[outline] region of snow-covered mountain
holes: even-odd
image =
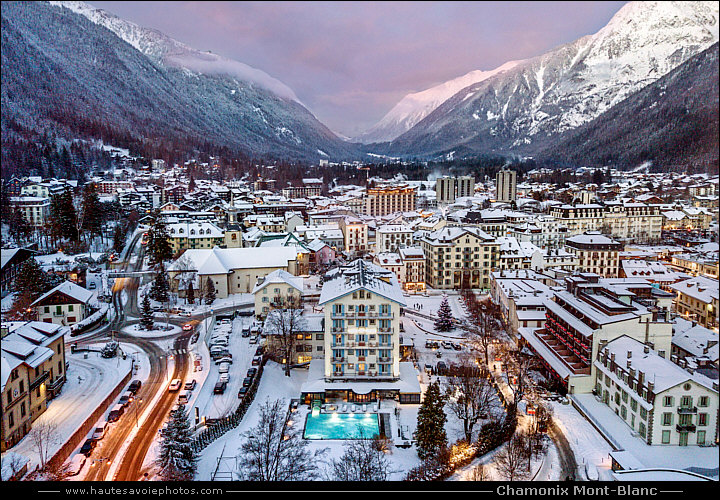
[[[355,141],[367,144],[377,142],[385,142],[393,140],[411,128],[457,92],[470,85],[481,82],[489,78],[512,68],[522,61],[510,61],[493,70],[488,71],[478,70],[472,71],[462,76],[435,86],[423,91],[409,94],[399,101],[379,122],[362,134],[352,139]]]
[[[453,150],[457,156],[489,152],[531,152],[549,141],[555,135],[588,122],[638,90],[655,81],[694,55],[700,53],[718,40],[718,2],[632,2],[627,4],[598,32],[557,48],[547,53],[518,63],[515,67],[464,88],[448,99],[408,131],[388,144],[367,146],[368,151],[396,155],[440,155]]]
[[[14,2],[2,4],[2,133],[4,139],[25,140],[50,134],[67,139],[97,139],[110,137],[128,147],[135,146],[152,151],[224,148],[250,156],[298,159],[313,161],[323,158],[349,159],[357,157],[357,147],[337,137],[300,103],[292,90],[266,73],[236,61],[193,49],[154,30],[146,29],[80,2]]]
[[[264,72],[243,63],[210,53],[197,50],[173,39],[157,30],[143,27],[81,1],[49,1],[51,5],[64,7],[84,16],[93,22],[108,29],[141,52],[166,66],[182,68],[198,74],[210,74],[231,76],[243,81],[251,82],[284,98],[300,102],[296,95],[288,86]]]

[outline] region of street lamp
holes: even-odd
[[[138,411],[138,406],[143,402],[142,398],[138,398],[135,407],[136,426],[136,428],[139,428]]]

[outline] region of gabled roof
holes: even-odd
[[[268,274],[261,283],[255,285],[251,293],[254,294],[271,284],[278,284],[283,283],[293,287],[302,293],[303,289],[303,278],[295,276],[286,271],[279,269]]]
[[[78,302],[78,303],[87,304],[94,293],[69,281],[65,281],[47,292],[32,303],[31,306],[42,303],[47,298],[57,293],[60,293]]]

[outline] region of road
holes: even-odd
[[[77,341],[80,345],[101,340],[108,340],[110,332],[114,331],[116,340],[135,345],[146,353],[150,361],[150,374],[137,394],[137,400],[127,407],[125,415],[112,425],[91,456],[91,467],[84,479],[89,481],[110,480],[139,480],[143,474],[141,467],[148,450],[176,400],[177,393],[167,391],[167,380],[174,378],[185,378],[189,365],[187,354],[176,354],[172,374],[167,375],[168,367],[166,351],[151,340],[131,336],[122,332],[123,327],[138,322],[138,320],[127,320],[126,315],[130,313],[139,316],[137,301],[137,291],[139,284],[137,278],[117,278],[113,287],[112,302],[116,315],[108,325]],[[137,259],[130,259],[135,253],[141,234],[137,234],[130,243],[122,270],[137,270],[142,267],[143,255],[142,247],[137,254]],[[172,348],[176,353],[185,350],[192,332],[188,332],[176,338]],[[141,414],[145,411],[149,412],[140,427],[136,420],[136,412]],[[119,461],[114,477],[109,477],[112,463]],[[134,408],[132,404],[154,404],[148,411],[147,406]],[[122,299],[123,290],[128,296],[127,304],[123,305]],[[176,324],[182,324],[187,320],[178,318],[171,321]],[[155,401],[156,396],[160,393],[160,397]]]

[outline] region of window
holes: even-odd
[[[702,396],[699,398],[698,405],[698,406],[703,407],[707,407],[709,403],[708,404],[709,400],[708,396]]]
[[[706,431],[702,430],[704,431],[698,431],[697,436],[697,444],[700,445],[705,445]]]
[[[631,409],[633,412],[637,412],[637,408],[638,404],[636,400],[632,399],[630,402]]]
[[[693,399],[692,396],[682,396],[680,402],[680,406],[683,407],[691,407]]]
[[[699,413],[698,416],[698,426],[707,426],[707,413]]]
[[[644,439],[646,436],[646,428],[645,424],[641,422],[639,425],[639,426],[638,430],[640,434]]]
[[[663,426],[667,426],[672,425],[672,413],[663,413],[662,416],[662,424]]]
[[[671,407],[673,404],[674,398],[671,396],[665,396],[663,399],[663,406],[667,407]]]
[[[666,430],[662,431],[662,444],[669,444],[670,442],[670,434],[671,434],[669,430]]]
[[[641,407],[640,411],[640,415],[643,420],[647,420],[648,411],[643,407]]]

